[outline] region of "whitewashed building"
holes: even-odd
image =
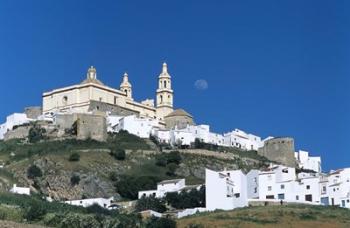
[[[207,210],[212,211],[217,209],[230,210],[240,207],[248,206],[247,185],[247,179],[245,174],[240,170],[223,171],[219,172],[213,171],[209,169],[206,169],[206,178],[205,182],[206,188],[206,206]]]
[[[129,115],[131,116],[126,116],[122,117],[118,116],[108,116],[107,119],[108,126],[107,130],[111,132],[118,132],[121,130],[125,130],[129,132],[131,134],[133,134],[141,138],[149,138],[154,128],[158,128],[159,126],[158,121],[154,119],[150,118],[140,118],[135,116],[137,115]]]
[[[160,143],[165,144],[170,144],[170,138],[171,138],[170,134],[170,130],[160,129],[155,129],[154,128],[153,135]]]
[[[202,185],[190,185],[190,186],[185,184],[185,179],[175,179],[171,180],[166,180],[162,181],[157,184],[157,189],[153,190],[142,191],[138,192],[138,198],[147,197],[153,196],[157,198],[161,198],[165,197],[167,193],[172,192],[180,192],[184,190],[196,189],[199,190],[201,186]]]
[[[227,133],[224,134],[225,145],[231,147],[236,147],[245,150],[258,150],[258,148],[262,147],[264,144],[260,137],[252,134],[249,134],[241,130],[237,129],[234,130],[234,131]]]
[[[96,204],[102,207],[107,209],[111,209],[111,206],[113,202],[114,198],[112,197],[110,198],[95,198],[85,199],[75,200],[65,201],[66,204],[74,205],[77,206],[88,207],[93,205]]]
[[[317,156],[318,157],[313,157],[309,156],[309,152],[305,151],[299,150],[299,152],[295,152],[295,157],[298,164],[299,168],[307,169],[308,170],[312,170],[318,173],[322,172],[321,167],[321,157]]]
[[[0,125],[0,140],[3,139],[4,139],[4,135],[5,135],[7,131],[13,130],[13,127],[27,123],[28,123],[33,120],[26,117],[28,116],[24,113],[15,113],[8,116],[7,115],[6,122]]]
[[[12,188],[10,190],[11,193],[18,194],[26,195],[30,195],[30,188],[24,187],[17,187],[17,186],[15,183]]]

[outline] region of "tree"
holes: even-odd
[[[112,149],[111,154],[115,159],[120,160],[125,160],[126,156],[126,154],[125,150],[120,148],[117,148],[113,150]]]
[[[71,177],[70,182],[71,180],[71,185],[74,186],[79,184],[80,180],[80,176],[79,176],[75,174]]]
[[[166,174],[170,176],[175,176],[175,173],[178,167],[179,166],[175,163],[171,163],[167,165],[167,169]]]
[[[165,204],[163,200],[155,197],[153,196],[147,197],[143,196],[142,198],[138,200],[135,207],[136,211],[141,212],[139,211],[149,210],[158,211],[156,212],[162,213],[166,211],[166,209]]]
[[[143,176],[137,177],[129,175],[125,175],[120,177],[119,181],[115,183],[116,190],[122,197],[134,200],[138,198],[138,192],[144,190],[150,190],[155,188],[160,180],[158,177],[150,176]]]
[[[36,177],[40,177],[42,176],[42,172],[40,168],[39,167],[35,165],[32,165],[28,168],[27,173],[27,177],[31,179],[34,179]]]
[[[69,158],[69,161],[75,162],[80,160],[80,155],[77,153],[72,153]]]
[[[177,209],[193,208],[198,207],[205,207],[205,188],[203,185],[199,190],[195,189],[193,189],[189,191],[183,191],[179,193],[177,192],[170,192],[166,194],[165,199],[168,204],[173,207]]]
[[[167,161],[168,165],[170,163],[180,164],[182,159],[180,153],[177,151],[171,151],[167,156]]]

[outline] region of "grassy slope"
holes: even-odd
[[[179,228],[192,227],[214,228],[217,227],[240,227],[244,228],[257,227],[265,227],[310,227],[325,228],[350,227],[350,210],[346,209],[319,206],[297,205],[283,206],[266,206],[237,209],[232,211],[220,211],[209,213],[203,213],[181,219],[177,221]]]

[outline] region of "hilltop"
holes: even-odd
[[[267,228],[270,227],[307,227],[330,228],[341,228],[350,227],[350,210],[337,207],[312,206],[306,205],[284,205],[282,206],[265,206],[236,209],[232,211],[219,211],[203,213],[177,220],[177,227],[182,228],[197,228],[238,227],[242,228],[259,227]]]

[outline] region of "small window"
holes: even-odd
[[[283,184],[280,186],[282,190],[283,188],[284,190],[285,186]]]
[[[63,104],[66,104],[68,101],[68,97],[66,96],[64,96],[62,100]]]
[[[299,196],[297,194],[296,196],[296,200],[299,200]]]
[[[309,190],[310,189],[310,185],[307,185],[306,188],[307,189]]]
[[[272,186],[268,186],[268,191],[271,191],[272,190]]]

